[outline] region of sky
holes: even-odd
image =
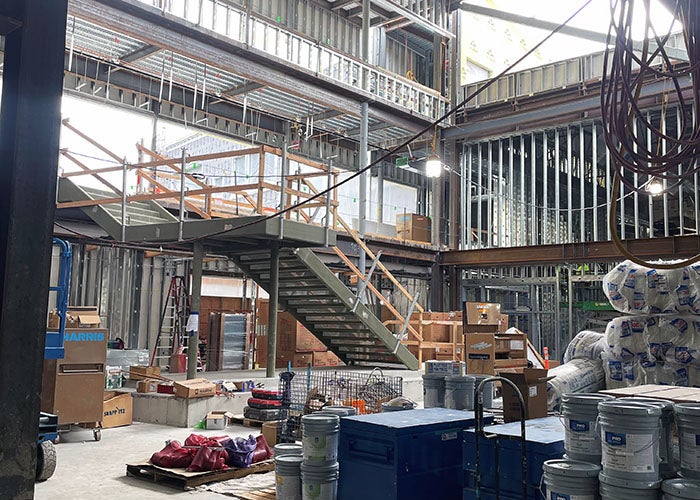
[[[463,68],[465,60],[473,62],[491,71],[491,76],[499,73],[547,35],[547,31],[542,30],[470,13],[463,13],[462,22],[462,46]],[[563,22],[585,3],[584,0],[468,0],[469,4],[500,10],[559,24]],[[556,34],[537,51],[525,60],[516,70],[521,70],[605,50],[604,44],[565,35]],[[610,5],[611,0],[592,0],[568,25],[607,34],[611,17]],[[667,32],[672,25],[672,15],[656,0],[652,0],[652,16],[657,32]],[[633,38],[641,40],[644,34],[644,16],[642,11],[637,11],[633,26]],[[478,72],[470,77],[470,82],[489,78],[487,74]],[[463,69],[463,79],[467,77]]]

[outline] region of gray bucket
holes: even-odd
[[[601,500],[659,500],[661,481],[650,482],[627,480],[611,477],[601,472],[599,476],[599,481]]]
[[[319,466],[303,463],[301,466],[302,490],[302,500],[337,500],[338,465],[337,463],[325,466]]]
[[[302,456],[292,455],[275,456],[276,498],[282,500],[302,500],[302,492],[301,467],[303,460]]]
[[[578,394],[563,394],[561,400],[561,409],[564,420],[565,434],[565,443],[564,447],[568,458],[600,465],[602,455],[600,436],[596,424],[598,417],[598,403],[614,399],[613,397],[599,394],[591,394],[582,393]]]
[[[621,400],[603,401],[598,404],[602,446],[602,472],[608,477],[616,477],[624,480],[640,482],[656,482],[660,480],[660,454],[659,449],[661,433],[661,409],[653,405],[628,402]]]
[[[662,421],[662,431],[660,445],[660,458],[661,456],[660,470],[662,477],[667,479],[676,477],[676,468],[674,464],[673,438],[674,411],[673,403],[669,401],[649,398],[623,398],[624,401],[634,402],[642,404],[649,404],[660,407],[662,411],[661,419]]]
[[[680,403],[674,405],[680,445],[680,465],[681,473],[684,477],[694,479],[700,479],[700,404],[696,403]]]
[[[663,500],[696,500],[700,499],[700,481],[696,481],[687,479],[671,479],[663,482],[662,486],[663,496]]]
[[[346,406],[338,405],[336,406],[327,406],[322,408],[319,413],[336,415],[339,417],[352,416],[356,415],[356,409],[351,406]]]
[[[337,458],[339,423],[340,418],[336,415],[316,413],[311,415],[304,415],[301,420],[302,430],[303,456],[306,463],[317,465],[330,465],[336,462]]]
[[[449,409],[462,410],[474,410],[474,387],[475,379],[470,376],[450,375],[445,377],[445,407]]]
[[[600,466],[584,462],[558,459],[544,462],[543,467],[543,479],[546,489],[548,499],[566,499],[597,500],[599,491],[598,476],[600,472]]]
[[[445,374],[422,374],[423,384],[424,408],[443,407],[445,406]]]
[[[303,456],[303,448],[301,444],[293,443],[279,443],[274,446],[273,449],[275,457],[287,455]]]
[[[494,382],[490,382],[485,384],[482,392],[483,396],[483,408],[493,408]],[[493,377],[493,375],[470,374],[475,380],[475,390],[482,381]]]

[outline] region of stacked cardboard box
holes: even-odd
[[[396,217],[396,223],[397,237],[400,239],[427,242],[431,242],[431,219],[426,216],[415,214],[398,214]]]
[[[289,362],[293,368],[304,368],[308,366],[338,366],[342,364],[339,358],[333,353],[308,330],[302,325],[288,312],[283,312],[278,315],[278,326],[277,355],[276,368],[285,368]]]

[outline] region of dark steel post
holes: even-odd
[[[203,244],[199,241],[195,241],[193,247],[192,275],[190,315],[196,315],[198,322],[201,303],[201,297],[202,273],[204,254],[204,249]],[[191,379],[196,378],[196,374],[199,344],[199,329],[190,329],[188,326],[188,342],[187,357],[188,361],[187,368],[187,379]]]
[[[267,360],[266,377],[271,378],[275,377],[276,352],[277,342],[277,330],[279,297],[279,247],[277,243],[273,243],[271,248],[270,265],[270,286],[269,301],[268,324],[268,347]]]

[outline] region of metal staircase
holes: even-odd
[[[287,310],[333,352],[347,364],[400,364],[414,370],[420,369],[418,361],[408,349],[382,323],[364,304],[356,304],[356,297],[340,280],[309,248],[281,249],[280,254],[279,285],[279,298],[281,307]],[[234,256],[238,265],[263,288],[270,291],[270,250],[259,250]]]
[[[280,305],[290,313],[343,361],[349,364],[389,365],[403,365],[412,370],[419,370],[419,361],[365,304],[357,303],[356,295],[308,248],[283,248],[280,252]],[[131,201],[126,205],[125,220],[129,232],[122,233],[122,203],[90,204],[96,200],[113,199],[121,196],[113,192],[77,185],[68,178],[60,178],[58,201],[71,207],[79,208],[116,240],[121,240],[124,233],[129,242],[131,231],[139,227],[153,235],[148,239],[171,238],[172,229],[177,230],[178,219],[155,201]],[[269,241],[280,237],[279,224],[257,226],[259,233],[236,234],[226,242],[232,250],[244,240],[247,244],[240,249],[231,251],[239,267],[267,291],[270,287],[270,260]],[[282,241],[288,247],[323,245],[324,228],[285,220],[287,227]],[[203,234],[211,234],[227,227],[234,219],[186,221],[184,234],[196,237],[195,229]]]

